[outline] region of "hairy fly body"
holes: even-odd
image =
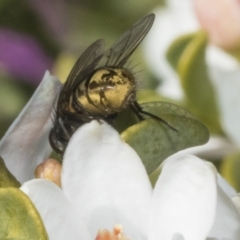
[[[63,154],[68,143],[72,135],[77,129],[81,125],[92,120],[103,120],[113,125],[118,113],[127,108],[133,111],[140,120],[144,119],[142,115],[148,115],[162,122],[172,128],[170,125],[160,118],[142,110],[136,100],[136,82],[132,72],[125,67],[126,63],[134,51],[144,38],[150,29],[154,21],[154,14],[150,14],[137,22],[116,41],[110,49],[104,51],[104,41],[100,39],[93,43],[87,48],[76,62],[60,92],[55,111],[54,124],[49,136],[49,140],[52,147],[58,153]]]

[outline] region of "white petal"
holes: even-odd
[[[240,129],[239,125],[240,119],[240,103],[239,99],[240,85],[240,65],[233,70],[228,70],[215,67],[212,67],[209,71],[210,76],[215,89],[218,104],[220,112],[220,117],[222,124],[224,130],[230,139],[239,147],[240,143]]]
[[[227,238],[222,239],[212,238],[208,238],[205,240],[231,240],[229,239],[225,239]]]
[[[218,199],[217,204],[216,219],[212,228],[209,234],[209,237],[223,239],[227,238],[233,240],[239,240],[240,238],[240,215],[236,207],[233,203],[230,197],[222,190],[220,186],[218,188]]]
[[[149,240],[163,239],[168,240],[172,239],[174,233],[182,234],[185,240],[205,240],[206,237],[213,224],[215,216],[215,211],[217,198],[216,193],[216,172],[213,165],[194,156],[185,154],[176,154],[168,158],[164,163],[163,168],[154,190],[150,213]]]
[[[50,240],[67,240],[65,239],[77,240],[82,239],[87,240],[91,239],[88,231],[85,225],[77,208],[72,204],[68,200],[64,195],[61,189],[55,184],[49,181],[41,179],[36,179],[25,183],[20,189],[27,194],[32,201],[39,212],[41,216],[47,231]]]
[[[110,126],[104,122],[92,121],[91,123],[86,124],[79,128],[70,141],[64,156],[62,182],[63,190],[68,198],[76,204],[81,210],[84,216],[84,220],[91,229],[91,232],[95,234],[100,228],[112,229],[117,224],[122,224],[124,232],[130,239],[141,239],[146,229],[146,221],[149,203],[151,198],[152,190],[147,174],[138,156],[132,148],[122,141],[118,133]]]
[[[216,159],[222,159],[227,155],[231,153],[236,150],[237,150],[236,146],[234,146],[234,144],[225,138],[224,137],[216,136],[211,136],[211,137],[207,143],[203,145],[189,148],[186,149],[181,151],[181,153],[186,153],[195,155],[203,159],[206,159],[216,161]]]
[[[238,59],[236,59],[223,50],[215,46],[210,44],[207,49],[206,56],[206,60],[210,68],[216,68],[221,69],[225,71],[234,71],[238,69],[239,68],[239,64],[237,60]]]
[[[232,201],[238,210],[238,211],[240,215],[240,193],[236,194],[236,195],[232,197]]]
[[[218,175],[218,185],[224,192],[229,198],[231,198],[237,194],[236,190],[219,174]]]
[[[194,31],[198,28],[198,24],[194,13],[191,0],[172,0],[167,2],[167,6],[164,8],[156,9],[153,11],[156,15],[154,24],[152,28],[146,37],[142,45],[143,50],[145,58],[149,68],[155,76],[159,79],[164,80],[159,90],[160,93],[175,99],[180,99],[183,95],[182,91],[178,77],[175,72],[171,67],[168,62],[166,58],[166,52],[171,43],[178,37],[184,34]]]
[[[175,233],[172,238],[171,240],[185,240],[185,238],[181,235],[183,234]]]
[[[10,172],[21,182],[23,182],[33,178],[35,167],[49,155],[51,150],[48,141],[48,135],[51,125],[51,120],[50,115],[53,107],[53,103],[59,90],[60,83],[57,79],[46,72],[42,82],[28,103],[8,130],[2,139],[0,145],[0,154],[3,158]]]

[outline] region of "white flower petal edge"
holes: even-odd
[[[76,207],[67,199],[62,191],[58,186],[51,182],[46,180],[40,179],[36,179],[25,183],[20,189],[26,194],[27,194],[32,201],[39,212],[42,219],[46,228],[50,240],[67,240],[65,239],[77,240],[82,239],[87,240],[91,240],[89,233],[84,223],[80,213]]]
[[[143,239],[146,234],[146,224],[149,205],[152,192],[152,188],[144,167],[140,159],[133,149],[123,142],[118,133],[111,126],[104,122],[93,121],[84,125],[78,129],[71,139],[64,155],[62,179],[62,188],[68,198],[80,209],[84,216],[84,220],[89,228],[91,233],[95,234],[100,229],[111,229],[117,224],[122,224],[124,233],[131,239]],[[92,239],[96,236],[92,234]]]
[[[52,111],[54,101],[60,89],[61,84],[57,79],[46,72],[41,83],[28,103],[24,108],[3,137],[0,143],[0,154],[3,158],[7,167],[14,176],[22,183],[33,178],[34,168],[50,154],[51,150],[48,140],[48,134],[52,124],[50,116]]]
[[[235,189],[219,174],[218,173],[218,177],[217,179],[218,185],[224,192],[229,198],[231,198],[236,195],[237,195],[237,193]]]
[[[181,234],[185,240],[205,240],[211,228],[215,218],[215,213],[217,201],[216,171],[213,165],[198,158],[192,155],[184,154],[175,154],[167,159],[163,164],[163,169],[154,189],[150,212],[149,229],[149,236],[148,240],[154,240],[158,239],[171,240],[174,234]]]
[[[237,150],[236,146],[233,145],[230,141],[223,137],[212,135],[209,140],[206,144],[199,146],[188,148],[179,152],[184,153],[195,155],[203,159],[213,160],[220,159],[218,160],[222,159],[228,154],[232,153],[232,152]]]
[[[239,213],[237,208],[233,202],[232,199],[232,195],[236,196],[235,191],[235,190],[230,187],[221,177],[222,176],[218,175],[218,198],[217,205],[216,218],[212,228],[209,234],[209,238],[210,237],[221,239],[225,239],[238,240],[240,239],[240,213]]]
[[[232,197],[232,200],[234,204],[238,210],[238,211],[240,215],[240,193],[236,194],[236,195]]]

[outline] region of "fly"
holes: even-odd
[[[86,49],[76,62],[60,92],[55,111],[54,124],[49,135],[49,140],[52,147],[57,153],[63,154],[68,143],[74,132],[83,124],[95,120],[103,120],[113,125],[118,113],[128,108],[135,113],[139,120],[144,120],[143,115],[147,115],[160,121],[172,129],[176,131],[172,126],[162,119],[152,114],[142,110],[136,99],[136,81],[132,73],[125,65],[132,54],[144,38],[151,28],[154,21],[155,15],[150,14],[138,21],[115,42],[110,49],[104,52],[104,41],[101,39],[94,42]]]

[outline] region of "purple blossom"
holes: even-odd
[[[28,36],[18,32],[13,31],[9,29],[0,28],[0,67],[7,71],[8,73],[14,77],[22,79],[32,83],[36,84],[40,82],[46,70],[51,68],[53,63],[52,59],[46,54],[38,42]]]

